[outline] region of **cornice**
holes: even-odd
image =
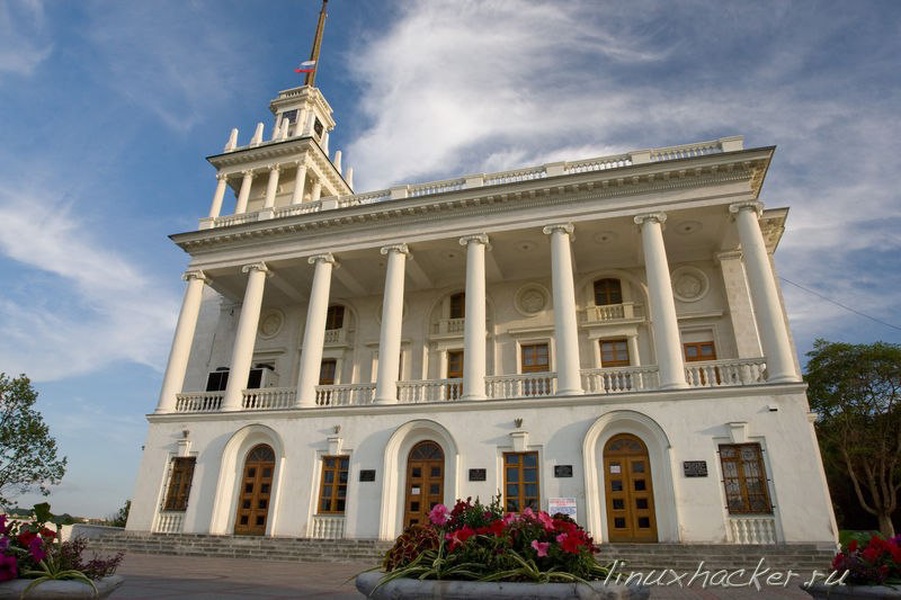
[[[682,191],[739,182],[748,182],[750,195],[756,198],[774,148],[763,148],[731,153],[621,167],[599,171],[553,176],[527,181],[483,186],[369,204],[308,213],[275,219],[172,235],[171,239],[188,252],[266,238],[271,239],[299,234],[347,232],[401,219],[410,224],[426,224],[439,221],[446,228],[448,216],[458,214],[467,217],[496,215],[515,210],[570,206],[574,209],[564,216],[570,218],[589,213],[598,214],[598,201]],[[652,205],[635,206],[637,211],[648,212]],[[655,211],[665,207],[654,204]]]

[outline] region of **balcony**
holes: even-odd
[[[690,388],[711,388],[759,385],[766,383],[766,366],[763,358],[753,359],[730,359],[686,364],[686,380]],[[582,387],[586,394],[626,394],[659,390],[659,375],[657,365],[585,369],[581,371]],[[535,373],[492,376],[485,377],[487,400],[507,400],[556,396],[556,372]],[[397,383],[397,404],[425,404],[462,401],[463,380],[459,378],[401,381]],[[356,384],[322,385],[316,387],[315,407],[322,408],[374,405],[376,383],[361,383]],[[296,407],[296,387],[269,388],[243,390],[242,411],[291,410]],[[178,393],[175,413],[208,413],[221,411],[223,392]]]
[[[632,302],[626,302],[619,304],[599,305],[586,307],[583,313],[585,322],[590,324],[605,323],[627,320],[644,318],[643,307]]]

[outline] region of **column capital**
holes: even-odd
[[[204,283],[208,283],[209,279],[203,271],[199,269],[189,269],[183,273],[182,278],[184,281],[199,280],[203,281]]]
[[[715,261],[718,263],[722,263],[723,261],[734,260],[741,260],[743,256],[741,250],[729,250],[720,252],[714,255]]]
[[[460,246],[466,246],[470,243],[478,243],[489,247],[489,236],[485,233],[479,233],[461,237],[459,240]]]
[[[265,262],[261,261],[260,262],[249,264],[242,267],[242,273],[249,273],[252,271],[259,271],[266,274],[267,276],[271,276],[272,273],[268,267]]]
[[[380,249],[380,253],[383,255],[387,255],[392,252],[395,252],[406,255],[411,255],[408,247],[406,243],[397,244],[385,246]]]
[[[217,181],[227,181],[229,177],[230,174],[226,173],[220,173],[222,172],[218,173],[217,173],[216,177]]]
[[[662,225],[666,222],[667,218],[666,213],[662,212],[654,212],[652,213],[648,213],[637,215],[633,219],[635,224],[640,226],[644,224],[646,221],[650,221],[658,223]]]
[[[763,204],[758,201],[744,201],[731,204],[728,211],[732,214],[737,214],[743,209],[753,210],[758,218],[762,215],[763,209]]]
[[[564,223],[560,224],[556,224],[548,225],[543,228],[543,233],[546,235],[550,235],[558,231],[565,233],[568,235],[572,235],[574,231],[574,227],[572,223]]]
[[[312,265],[318,263],[327,263],[335,265],[337,262],[332,253],[324,253],[311,256],[308,259],[308,264]]]
[[[242,176],[245,177],[254,177],[255,173],[253,169],[247,169],[249,170],[245,170],[241,171]]]
[[[270,173],[273,172],[280,172],[282,167],[283,166],[279,164],[275,164],[268,167]]]
[[[302,160],[293,160],[291,164],[298,168],[302,167],[306,167],[307,165],[306,161],[301,159]]]

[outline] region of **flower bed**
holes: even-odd
[[[841,583],[836,585],[829,585],[821,583],[801,587],[815,598],[866,598],[872,600],[894,598],[901,598],[901,535],[886,539],[878,535],[873,535],[868,538],[862,537],[850,540],[846,546],[839,551],[833,559],[832,568]]]
[[[452,509],[437,504],[431,511],[428,524],[409,526],[386,554],[382,566],[384,573],[368,573],[357,578],[357,589],[371,597],[424,597],[461,598],[508,597],[559,597],[605,597],[616,588],[616,597],[647,597],[649,589],[630,586],[606,586],[600,582],[610,573],[607,568],[597,563],[594,556],[598,549],[586,531],[570,518],[561,514],[553,515],[528,508],[518,513],[504,513],[498,496],[487,506],[470,499],[458,501]],[[462,585],[460,580],[491,585],[490,590],[474,585]],[[430,588],[423,591],[421,580],[443,580],[422,583]]]
[[[0,597],[27,597],[31,598],[48,597],[99,597],[102,588],[108,594],[121,584],[121,578],[111,577],[123,558],[122,553],[106,558],[94,556],[88,560],[83,557],[86,547],[85,539],[79,538],[63,542],[58,535],[58,525],[50,511],[49,504],[43,503],[34,506],[34,518],[29,521],[10,520],[7,515],[0,515]],[[99,590],[97,583],[103,581]]]

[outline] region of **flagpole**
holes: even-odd
[[[323,0],[322,7],[320,13],[315,37],[310,59],[313,63],[313,69],[309,72],[306,75],[304,84],[308,86],[314,86],[316,73],[319,65],[318,63],[320,52],[326,16],[326,10],[327,0]]]

